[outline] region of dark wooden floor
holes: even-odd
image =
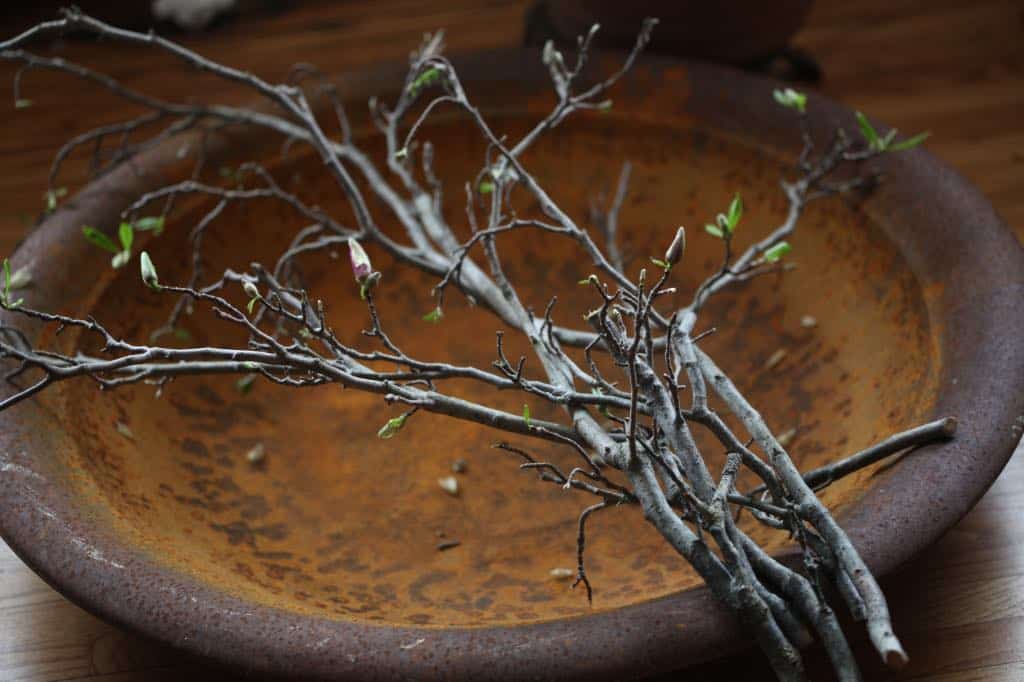
[[[1024,6],[1017,0],[857,0],[818,0],[808,24],[795,41],[820,60],[826,74],[823,91],[904,130],[932,129],[929,148],[978,184],[1020,236],[1024,237]],[[868,680],[1024,681],[1024,460],[1019,454],[970,516],[901,573],[884,581],[898,627],[913,658],[909,668],[897,674],[879,668],[861,642]],[[327,73],[403,56],[425,30],[447,26],[453,50],[517,44],[526,3],[519,0],[352,1],[304,3],[287,15],[258,15],[226,26],[213,35],[189,38],[188,43],[213,57],[249,68],[268,78],[280,78],[293,61],[317,62]],[[37,578],[0,541],[0,680],[123,682],[150,680],[224,680],[223,674],[181,661],[178,655],[106,625],[72,605]],[[61,141],[96,117],[113,118],[115,112],[79,109],[85,89],[65,81],[64,85],[32,92],[36,105],[23,113],[7,109],[0,134],[0,253],[10,252],[42,205],[41,193],[51,155]],[[105,46],[75,47],[76,54],[132,83],[172,97],[192,87],[186,75],[166,60],[132,54],[130,59]],[[753,654],[724,660],[665,680],[769,680],[762,658]],[[11,69],[0,69],[0,80],[8,83]],[[0,24],[4,36],[19,27]]]

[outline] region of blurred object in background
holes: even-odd
[[[236,5],[236,0],[152,0],[152,13],[155,19],[172,22],[181,28],[192,30],[196,30],[204,28],[208,25],[218,16],[232,9]]]
[[[171,27],[188,30],[199,30],[212,25],[218,21],[235,15],[256,12],[281,10],[293,3],[289,0],[42,0],[31,2],[8,1],[0,1],[0,22],[13,30],[26,28],[35,23],[55,18],[62,7],[74,5],[91,15],[109,23],[138,30],[155,27],[165,30]]]
[[[527,15],[524,40],[526,44],[539,46],[549,39],[562,46],[576,46],[576,36],[585,34],[593,23],[601,24],[601,45],[627,49],[632,46],[639,26],[645,17],[656,17],[660,19],[648,50],[656,53],[724,63],[764,72],[781,79],[816,82],[822,76],[814,59],[789,45],[791,38],[802,27],[814,0],[720,0],[537,0]]]

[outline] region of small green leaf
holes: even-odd
[[[602,404],[597,406],[597,411],[601,414],[606,418],[611,418],[609,411],[607,406]],[[595,387],[591,389],[591,393],[595,395],[604,395],[604,391],[599,387]]]
[[[134,222],[134,229],[138,231],[151,231],[158,236],[162,233],[166,219],[162,216],[152,216],[150,217],[144,217],[139,219]]]
[[[123,221],[119,226],[119,238],[123,251],[130,251],[134,240],[134,230],[131,224]]]
[[[157,272],[147,251],[141,252],[139,260],[140,264],[140,271],[143,282],[153,290],[157,292],[160,288]],[[130,252],[122,252],[127,253],[130,258]]]
[[[66,187],[60,187],[49,190],[43,195],[46,202],[46,212],[52,212],[56,209],[59,199],[67,195],[68,191]]]
[[[925,131],[912,137],[891,145],[886,149],[889,151],[902,151],[911,149],[918,146],[931,136],[929,131]]]
[[[806,112],[806,106],[807,98],[806,94],[788,88],[784,90],[777,89],[773,91],[773,97],[777,103],[785,107],[797,110],[801,114]]]
[[[31,107],[33,104],[33,100],[25,98],[15,100],[15,109],[23,109]]]
[[[743,212],[743,203],[739,193],[736,193],[729,207],[727,217],[727,223],[729,227],[729,231],[733,232],[741,219]]]
[[[667,271],[671,269],[671,265],[667,262],[650,256],[650,261],[656,265]]]
[[[394,153],[394,158],[400,160],[406,158],[408,155],[408,149],[403,147]]]
[[[389,439],[393,437],[402,429],[409,414],[403,414],[389,420],[381,427],[377,433],[378,438],[383,439]]]
[[[443,310],[438,306],[430,312],[423,316],[422,318],[424,321],[436,324],[440,322],[443,317]]]
[[[523,418],[528,428],[532,428],[531,412],[528,404],[524,404],[523,409]]]
[[[246,395],[251,391],[256,379],[258,375],[253,373],[254,374],[247,374],[238,379],[235,385],[236,390],[242,395]]]
[[[882,141],[879,137],[877,132],[868,119],[862,112],[858,111],[855,113],[861,133],[872,149],[883,150]]]
[[[495,187],[494,183],[486,180],[480,183],[478,187],[479,193],[485,195],[492,193],[494,191]]]
[[[258,297],[253,297],[248,301],[247,306],[247,311],[249,315],[252,315],[254,310],[255,304],[261,299]]]
[[[792,251],[792,248],[788,242],[783,241],[776,244],[765,251],[763,256],[765,261],[771,263],[777,262],[784,256]]]
[[[120,251],[113,256],[111,260],[111,266],[116,269],[119,269],[124,266],[130,261],[132,254],[130,251]]]
[[[713,236],[721,239],[724,238],[724,234],[722,230],[718,227],[710,223],[705,225],[705,231]]]
[[[434,84],[440,79],[441,73],[439,69],[433,68],[429,68],[421,73],[409,86],[410,93],[417,94],[421,89]]]
[[[83,226],[82,231],[84,236],[90,243],[111,253],[118,253],[120,250],[114,242],[105,234],[96,228],[88,226]]]

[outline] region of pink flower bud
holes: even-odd
[[[348,239],[351,264],[354,276],[357,282],[362,284],[372,272],[372,266],[369,257],[359,242],[354,239]]]

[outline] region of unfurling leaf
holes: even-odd
[[[806,112],[806,106],[807,98],[806,94],[796,91],[790,88],[783,89],[777,89],[773,91],[773,96],[776,102],[785,107],[793,109],[802,114]]]
[[[765,251],[763,256],[765,261],[771,263],[777,262],[784,256],[792,251],[792,248],[788,242],[783,241],[776,244]]]
[[[120,251],[117,245],[105,234],[96,228],[88,226],[83,226],[82,231],[85,239],[94,245],[107,251],[115,254]]]
[[[409,414],[402,414],[400,416],[390,419],[381,427],[377,433],[378,438],[383,439],[389,439],[393,437],[402,429]]]
[[[917,147],[927,139],[930,135],[930,131],[926,131],[887,147],[887,151],[902,151],[911,149]]]
[[[724,234],[722,230],[718,227],[710,223],[705,225],[705,231],[713,236],[720,238],[724,238]]]
[[[152,216],[150,217],[144,217],[139,219],[134,222],[134,229],[138,231],[151,231],[158,236],[162,233],[166,219],[162,216]]]
[[[123,251],[130,251],[134,240],[134,229],[130,223],[122,222],[119,226],[119,238]]]
[[[671,269],[671,264],[665,261],[660,260],[650,256],[650,261],[654,264],[658,266],[667,271]]]
[[[142,279],[145,284],[155,291],[160,289],[157,272],[148,253],[144,250],[140,255],[140,270]]]
[[[247,311],[249,315],[252,315],[256,304],[260,299],[260,296],[255,296],[248,301],[247,306]]]
[[[59,187],[57,188],[48,190],[44,195],[44,198],[46,202],[46,212],[53,212],[57,206],[58,200],[66,195],[68,191],[66,187]]]
[[[743,214],[743,204],[739,193],[736,193],[730,204],[727,215],[727,223],[729,227],[729,233],[734,232]]]
[[[422,318],[424,321],[436,324],[440,322],[443,317],[443,309],[439,306],[423,316]]]
[[[440,80],[441,72],[438,68],[429,68],[425,70],[410,84],[409,89],[410,94],[414,95],[418,94],[421,89],[431,86]]]
[[[858,111],[854,113],[855,115],[862,135],[872,149],[880,151],[884,150],[884,144],[877,132],[868,119],[862,112]]]
[[[528,428],[532,428],[531,412],[528,404],[524,404],[523,409],[523,418]]]

